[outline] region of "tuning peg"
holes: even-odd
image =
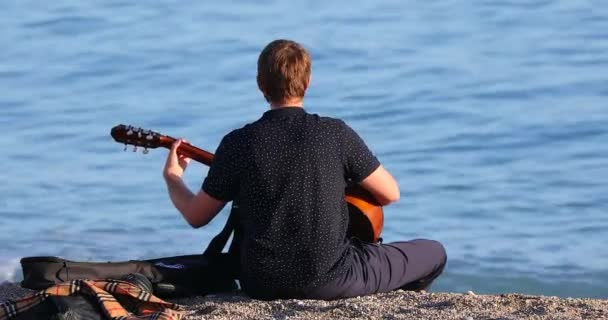
[[[146,147],[144,147],[143,154],[148,154],[149,152],[148,148]]]

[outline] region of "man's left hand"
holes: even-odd
[[[178,154],[177,151],[181,143],[186,142],[186,141],[181,139],[177,139],[173,144],[167,158],[163,172],[163,175],[166,180],[178,178],[181,179],[191,159],[183,155]]]

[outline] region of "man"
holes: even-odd
[[[171,200],[187,221],[195,228],[205,225],[231,200],[239,209],[239,224],[241,228],[239,278],[243,290],[253,298],[264,299],[286,298],[337,299],[399,289],[423,290],[441,273],[446,262],[444,247],[436,241],[422,240],[384,244],[373,244],[347,238],[348,213],[343,194],[347,183],[357,183],[372,194],[380,204],[387,205],[399,199],[400,191],[395,180],[370,151],[358,135],[341,120],[310,114],[303,108],[304,94],[310,82],[311,70],[310,56],[300,44],[287,40],[276,40],[267,45],[259,56],[257,74],[258,87],[270,105],[270,110],[265,112],[260,119],[226,135],[218,146],[213,163],[200,191],[195,195],[186,187],[181,178],[189,160],[175,152],[182,141],[175,142],[167,159],[164,174]]]

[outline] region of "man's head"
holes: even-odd
[[[309,84],[311,72],[311,60],[307,51],[299,44],[293,41],[287,40],[275,40],[268,44],[262,51],[258,59],[257,78],[257,84],[268,102],[274,105],[281,105],[297,99],[301,100],[304,96]]]

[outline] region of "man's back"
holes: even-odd
[[[241,244],[241,263],[244,283],[279,290],[286,288],[299,288],[310,285],[317,285],[329,281],[344,271],[344,258],[348,253],[345,238],[348,221],[348,214],[344,196],[346,170],[343,155],[345,132],[343,122],[306,113],[301,107],[276,109],[266,112],[261,119],[229,134],[222,143],[227,153],[237,150],[241,150],[241,157],[230,159],[240,163],[229,165],[233,171],[238,165],[240,174],[239,190],[235,196],[235,203],[239,209],[244,238]]]

